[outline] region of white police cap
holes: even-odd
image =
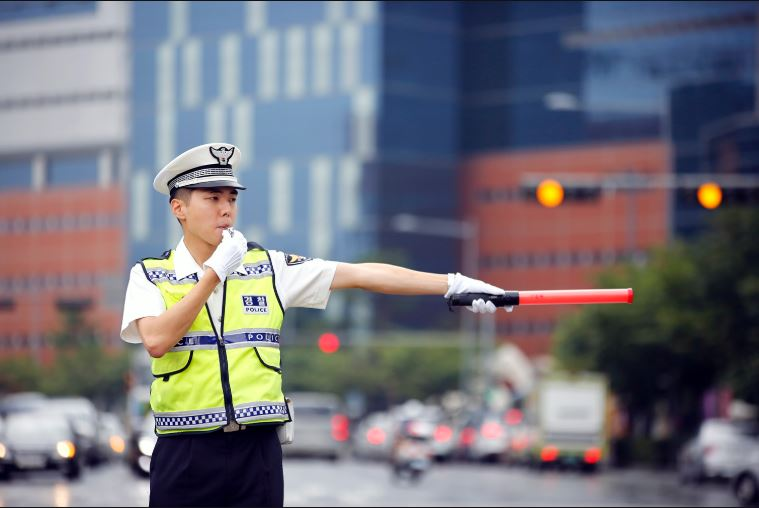
[[[233,172],[233,168],[240,160],[240,151],[236,146],[225,143],[209,143],[189,149],[175,158],[159,171],[154,180],[153,185],[158,192],[169,195],[173,189],[184,188],[233,187],[239,189],[246,189],[238,181]]]

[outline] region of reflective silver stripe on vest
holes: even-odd
[[[185,412],[167,413],[155,413],[156,427],[160,430],[172,430],[208,427],[225,425],[227,422],[224,408],[219,408]],[[276,416],[286,420],[288,415],[286,404],[277,402],[258,402],[254,403],[243,404],[235,408],[235,418],[238,423],[245,423],[266,420],[277,419]]]
[[[239,270],[232,273],[226,278],[229,280],[246,280],[262,278],[271,276],[273,272],[271,264],[267,261],[261,261],[253,264],[244,264],[242,272]]]
[[[177,280],[175,271],[161,268],[146,268],[147,274],[150,281],[154,283],[169,282],[172,284],[186,284],[198,282],[198,276],[196,272],[181,279]]]
[[[225,409],[223,407],[183,412],[161,413],[155,413],[155,417],[156,427],[160,430],[185,429],[207,427],[226,424],[227,422]]]
[[[228,333],[224,333],[224,341],[229,348],[246,347],[279,347],[280,339],[280,335],[279,330],[273,329],[241,329],[237,330],[232,330]]]
[[[199,349],[216,349],[217,340],[215,335],[204,335],[200,336],[184,336],[170,351],[174,352],[179,351],[183,351]]]
[[[228,333],[224,333],[224,343],[229,348],[254,347],[279,347],[280,337],[278,330],[272,329],[241,329]],[[198,335],[206,332],[189,332],[193,334],[184,337],[169,351],[174,352],[194,350],[202,350],[215,349],[217,346],[217,340],[215,335]]]
[[[278,403],[270,402],[260,403],[255,403],[241,404],[235,408],[235,418],[238,423],[243,423],[261,420],[269,420],[280,415],[286,418],[288,414],[285,402]]]

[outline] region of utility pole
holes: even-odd
[[[479,226],[476,221],[423,217],[410,214],[399,214],[391,218],[390,225],[392,230],[398,232],[429,235],[459,239],[463,242],[462,265],[466,275],[477,279],[479,270]],[[469,312],[465,312],[461,315],[460,326],[460,350],[461,360],[459,386],[461,391],[470,392],[473,388],[472,382],[474,358],[474,347],[477,342],[476,316]]]

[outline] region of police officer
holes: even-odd
[[[121,336],[127,342],[142,343],[152,358],[152,383],[150,397],[158,438],[151,461],[150,482],[150,506],[283,506],[284,493],[280,431],[291,418],[281,386],[280,335],[285,310],[292,307],[325,308],[332,290],[357,288],[380,293],[406,295],[446,295],[469,292],[501,294],[504,290],[458,273],[432,274],[381,263],[352,264],[304,257],[267,249],[246,239],[241,232],[233,229],[236,220],[238,191],[245,190],[232,171],[241,158],[239,147],[224,143],[212,143],[191,148],[167,164],[154,179],[154,189],[169,196],[170,209],[181,225],[184,235],[174,249],[136,263],[131,270],[124,306]],[[477,300],[468,309],[474,313],[496,312],[493,303]]]

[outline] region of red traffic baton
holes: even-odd
[[[452,295],[448,300],[449,307],[458,306],[470,306],[474,300],[481,299],[492,302],[497,307],[525,305],[585,304],[622,303],[632,304],[634,295],[632,288],[622,288],[620,289],[589,289],[514,291],[507,291],[501,295],[496,295],[484,293],[461,293]]]

